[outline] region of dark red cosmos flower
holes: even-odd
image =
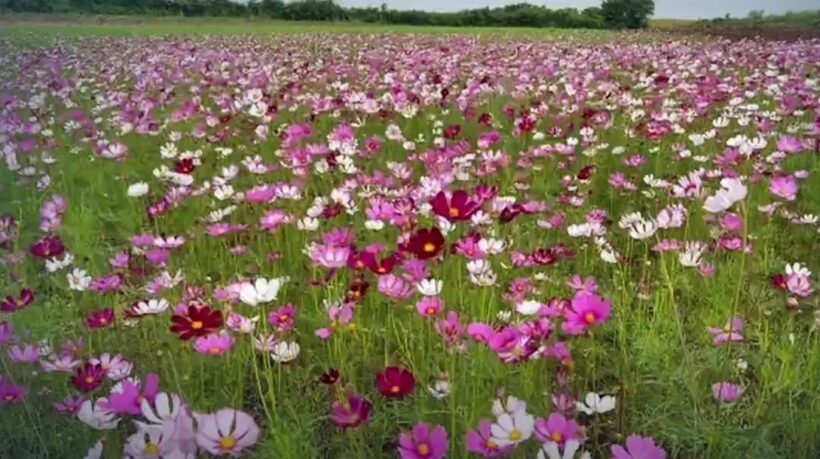
[[[478,123],[485,126],[490,126],[492,123],[493,119],[492,114],[488,113],[489,112],[484,112],[479,116]]]
[[[499,221],[502,223],[508,223],[524,212],[523,207],[519,204],[512,204],[512,205],[505,207],[502,211],[499,217]]]
[[[468,220],[480,209],[480,204],[470,198],[465,191],[459,190],[454,192],[449,200],[445,192],[441,191],[435,196],[431,202],[432,208],[435,213],[451,221]]]
[[[438,255],[444,245],[445,240],[443,235],[439,229],[435,227],[431,229],[419,229],[412,235],[406,246],[407,251],[413,253],[417,258],[422,260],[432,258]]]
[[[787,285],[787,278],[783,273],[771,276],[771,282],[772,286],[779,290],[787,290],[788,286]]]
[[[398,253],[394,252],[388,256],[379,260],[376,253],[369,251],[365,251],[360,254],[360,259],[364,264],[368,268],[374,273],[378,275],[383,275],[391,273],[394,268],[401,262],[402,258]]]
[[[329,370],[320,375],[319,380],[322,383],[328,385],[333,385],[339,380],[340,376],[340,372],[334,368],[330,368]]]
[[[593,165],[588,165],[581,169],[576,176],[578,180],[585,181],[589,180],[593,176],[597,170],[597,167]]]
[[[411,371],[398,367],[386,367],[384,371],[377,374],[376,379],[377,388],[383,396],[390,398],[402,398],[408,395],[414,391],[416,383],[414,375]]]
[[[65,251],[65,247],[58,237],[45,237],[40,240],[31,246],[30,253],[34,256],[41,258],[49,258],[61,256]]]
[[[445,138],[451,140],[456,139],[462,131],[462,128],[460,124],[455,124],[447,127],[443,133]]]
[[[191,174],[197,168],[192,158],[186,158],[184,159],[180,159],[175,162],[175,172],[183,174]]]
[[[0,305],[0,309],[4,312],[15,312],[23,309],[32,304],[35,298],[34,292],[29,289],[22,289],[18,299],[10,295],[5,298]]]
[[[101,364],[91,364],[90,362],[86,362],[84,366],[77,368],[71,380],[75,387],[84,392],[91,392],[97,389],[102,383],[106,377],[106,371]]]
[[[353,280],[351,284],[346,293],[345,298],[346,302],[356,303],[362,300],[365,296],[369,288],[370,284],[365,280],[361,278],[358,278]]]
[[[215,332],[222,327],[223,323],[222,311],[214,310],[207,306],[198,307],[195,305],[189,305],[187,311],[187,315],[173,315],[172,320],[173,324],[169,331],[179,334],[179,338],[186,341],[194,337],[204,336]]]
[[[113,325],[115,320],[114,310],[110,308],[105,308],[105,309],[94,311],[89,314],[86,319],[86,324],[89,329],[99,329],[108,327]]]
[[[553,250],[548,248],[549,249],[539,249],[535,250],[532,254],[532,259],[536,264],[544,266],[553,264],[558,261],[558,257]]]
[[[333,402],[331,420],[336,426],[343,428],[355,428],[368,422],[372,408],[372,403],[358,394],[352,394],[344,400]]]

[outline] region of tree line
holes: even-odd
[[[432,12],[417,10],[391,10],[383,3],[380,8],[342,7],[333,0],[300,0],[286,2],[282,0],[252,0],[245,4],[227,0],[0,0],[0,11],[21,12],[103,14],[118,15],[173,15],[189,17],[204,16],[230,16],[261,17],[293,21],[350,21],[371,23],[449,26],[544,27],[567,28],[643,28],[647,26],[648,19],[654,12],[654,0],[603,0],[602,6],[583,9],[569,8],[554,9],[523,3],[500,7],[471,9],[454,12]]]

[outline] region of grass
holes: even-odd
[[[786,311],[783,294],[770,288],[769,276],[798,260],[818,272],[816,228],[765,217],[756,207],[772,201],[765,182],[749,185],[749,197],[732,209],[746,221],[742,239],[755,245],[752,254],[709,250],[706,257],[718,267],[716,277],[707,279],[680,265],[676,253],[656,254],[649,249],[663,238],[714,242],[715,224],[709,223],[701,200],[682,201],[689,211],[685,225],[643,241],[632,240],[616,225],[621,216],[637,210],[650,217],[675,200],[665,195],[624,194],[610,188],[609,173],[623,171],[639,180],[641,175],[680,176],[700,166],[699,162],[670,160],[676,145],[689,143],[688,133],[707,131],[726,105],[719,104],[687,126],[687,134],[671,134],[657,143],[623,134],[634,122],[619,108],[612,128],[599,127],[596,143],[610,145],[594,156],[580,155],[572,166],[555,156],[533,159],[535,168],[514,165],[538,140],[511,135],[516,125],[503,114],[507,104],[522,108],[540,98],[530,93],[519,101],[508,92],[479,100],[476,111],[492,113],[512,164],[484,178],[453,185],[465,189],[489,180],[503,194],[544,201],[565,213],[569,223],[580,223],[591,209],[605,209],[612,221],[609,240],[630,263],[604,264],[592,240],[568,238],[566,231],[539,228],[536,216],[522,216],[506,226],[494,220],[482,234],[511,242],[513,250],[527,252],[562,242],[576,251],[575,259],[544,268],[511,270],[507,252],[492,258],[499,286],[480,288],[468,282],[464,258],[452,255],[430,266],[432,276],[444,281],[442,299],[465,320],[504,325],[497,315],[513,306],[503,299],[509,284],[520,276],[534,280],[540,302],[555,296],[572,297],[566,282],[574,273],[596,277],[602,295],[614,303],[614,317],[588,337],[563,337],[573,353],[572,367],[548,358],[506,365],[488,347],[471,343],[465,354],[450,351],[429,320],[417,316],[412,300],[394,301],[377,292],[376,277],[368,273],[372,291],[359,304],[353,327],[339,326],[332,340],[318,341],[313,332],[329,323],[322,301],[340,298],[354,277],[345,269],[325,287],[310,286],[327,272],[314,266],[301,250],[320,236],[288,225],[272,234],[256,230],[222,238],[205,236],[201,217],[225,204],[208,195],[190,199],[168,214],[152,220],[144,213],[148,198],[127,198],[127,184],[147,180],[156,199],[164,186],[151,172],[163,162],[158,153],[171,131],[191,132],[196,122],[177,123],[155,136],[121,133],[101,121],[106,137],[127,144],[131,153],[123,163],[104,159],[64,130],[67,109],[51,98],[56,164],[32,163],[50,173],[51,187],[41,193],[17,173],[0,169],[0,214],[14,214],[23,232],[13,249],[24,251],[39,238],[39,209],[54,193],[67,197],[68,205],[60,235],[80,266],[96,276],[111,272],[107,259],[128,247],[131,234],[185,235],[187,243],[172,254],[168,271],[184,270],[187,284],[203,286],[207,293],[242,278],[290,276],[276,301],[256,309],[237,303],[230,308],[259,317],[259,332],[272,331],[265,318],[278,306],[290,302],[298,307],[297,330],[285,338],[302,344],[298,360],[285,366],[254,350],[250,337],[237,337],[237,347],[221,358],[200,355],[168,331],[170,313],[106,330],[86,330],[86,314],[109,306],[120,312],[145,295],[138,283],[110,296],[67,290],[64,272],[49,274],[30,256],[15,270],[21,285],[9,283],[0,293],[15,295],[22,285],[37,291],[37,304],[10,317],[22,342],[45,339],[57,349],[65,339],[86,338],[86,356],[120,352],[136,364],[134,374],[159,373],[164,391],[179,393],[200,413],[231,406],[252,413],[264,433],[248,458],[394,458],[397,435],[421,421],[443,425],[451,436],[451,457],[466,457],[463,434],[491,415],[490,405],[500,391],[527,400],[529,413],[545,417],[553,410],[549,394],[564,391],[579,395],[592,391],[618,396],[615,412],[577,419],[587,427],[589,449],[598,457],[609,457],[609,446],[634,433],[653,437],[675,458],[815,458],[820,447],[820,343],[812,328],[817,295],[802,300],[801,312]],[[575,43],[566,53],[593,48],[617,36],[609,33],[514,29],[454,29],[264,22],[163,20],[96,24],[81,21],[63,22],[11,22],[1,29],[3,55],[10,56],[1,92],[26,93],[34,76],[16,73],[20,48],[50,46],[53,39],[90,69],[91,77],[111,67],[118,80],[76,95],[79,108],[91,112],[94,92],[134,89],[133,73],[118,65],[145,62],[156,54],[163,69],[183,68],[195,75],[190,64],[177,62],[168,43],[183,43],[255,59],[297,75],[298,63],[335,58],[338,64],[302,75],[303,91],[332,92],[323,72],[341,71],[346,58],[362,64],[364,55],[391,60],[404,48],[438,57],[426,65],[444,73],[449,55],[434,52],[440,46],[454,46],[462,85],[472,62],[517,57],[500,68],[498,77],[509,83],[525,71],[514,65],[533,56],[542,61],[560,52],[537,42]],[[24,403],[0,407],[0,458],[80,457],[99,437],[105,440],[106,457],[117,457],[133,427],[125,420],[117,430],[101,432],[55,413],[52,404],[74,390],[65,374],[43,374],[37,366],[15,365],[2,353],[2,372],[29,389]],[[235,153],[223,158],[208,143],[185,135],[177,144],[181,150],[204,149],[204,162],[195,172],[198,184],[245,157],[259,155],[268,163],[278,163],[279,137],[255,143],[244,114],[226,143]],[[344,383],[374,401],[374,415],[368,426],[345,432],[329,422],[330,406],[344,388],[319,384],[316,378],[329,367],[339,368]],[[419,151],[430,148],[435,129],[431,114],[444,125],[463,124],[462,138],[474,144],[482,129],[452,106],[446,112],[432,104],[415,118],[393,117],[407,139],[418,139]],[[327,196],[347,178],[337,173],[306,179],[301,200],[258,206],[241,204],[229,221],[256,225],[265,210],[276,207],[301,219],[315,196]],[[812,170],[792,208],[797,212],[820,214],[820,184],[817,153],[790,156],[783,164],[785,171]],[[401,400],[386,400],[374,389],[374,375],[391,363],[411,369],[420,383],[414,396]],[[361,245],[380,241],[392,250],[401,231],[390,225],[378,233],[364,230],[366,200],[361,199],[359,213],[321,221],[320,234],[337,227],[355,227]],[[590,184],[576,183],[590,200],[579,208],[559,203],[562,175],[573,175],[588,164],[598,168]],[[640,62],[655,50],[638,39],[609,47],[616,82],[634,85],[639,77],[620,65],[630,61],[617,48],[634,46]],[[716,348],[708,331],[736,315],[747,320],[744,343]],[[409,158],[401,143],[388,141],[377,158],[356,161],[368,175]],[[298,182],[288,168],[261,177],[242,170],[232,184],[238,192],[263,183]],[[709,392],[712,383],[725,380],[741,383],[747,392],[736,404],[718,404]],[[340,121],[329,112],[315,118],[311,143],[323,143]],[[452,33],[507,36],[506,41],[458,48]],[[355,131],[360,145],[371,136],[384,136],[388,123],[374,116]],[[309,109],[303,102],[293,111],[281,111],[271,128],[307,121]],[[452,381],[452,393],[442,401],[430,396],[425,387],[441,377]],[[724,147],[714,140],[694,152],[713,159]],[[785,117],[780,127],[813,122],[810,113]],[[410,184],[433,172],[412,160]],[[647,163],[636,169],[625,168],[623,158],[642,153]],[[756,131],[733,123],[717,139]],[[464,223],[446,238],[450,245],[469,232]],[[183,301],[179,286],[163,294],[173,305]],[[513,457],[534,455],[537,447],[531,439]],[[650,88],[634,92],[645,100],[668,93]],[[738,64],[721,69],[725,78],[747,69]],[[539,97],[557,111],[567,103],[543,95]],[[163,121],[179,106],[175,103],[155,113]],[[684,45],[675,51],[694,59],[700,53]],[[565,388],[555,381],[559,368],[569,373]],[[435,225],[433,218],[418,214],[420,228]],[[744,176],[752,174],[752,160],[737,167]],[[176,83],[178,94],[190,94],[192,84]],[[760,94],[753,100],[768,107],[772,97]],[[517,42],[534,43],[527,53],[516,49]],[[248,248],[243,256],[228,251],[239,244]],[[563,65],[557,73],[586,74]],[[749,362],[746,372],[736,367],[738,357]],[[614,145],[626,148],[623,156],[609,153]],[[763,156],[773,153],[776,138],[771,138]],[[278,251],[283,259],[273,263],[266,255]],[[580,127],[580,112],[566,119]],[[499,46],[497,53],[482,54],[484,47]],[[528,192],[517,191],[516,182],[530,185]],[[763,44],[745,54],[758,57]],[[369,84],[350,75],[353,86]],[[401,70],[416,71],[405,59]],[[230,306],[208,298],[219,309]],[[709,182],[705,195],[718,187]],[[548,130],[547,117],[538,129]]]

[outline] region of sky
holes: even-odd
[[[763,10],[767,13],[782,13],[788,11],[820,9],[820,0],[655,0],[655,18],[694,19],[719,17],[729,13],[734,17],[744,17],[752,10]],[[502,6],[506,4],[522,3],[528,0],[337,0],[342,6],[378,6],[385,2],[389,8],[406,10],[411,9],[418,9],[430,11],[455,11],[463,9]],[[601,4],[601,0],[529,0],[528,3],[554,8],[573,7],[580,9]]]

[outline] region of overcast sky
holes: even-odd
[[[820,9],[820,0],[655,0],[655,18],[684,18],[688,19],[709,18],[722,16],[728,13],[736,17],[744,17],[749,11],[762,9],[769,13],[815,9]],[[394,9],[419,9],[431,11],[452,11],[471,8],[491,7],[523,2],[527,0],[337,0],[342,6],[378,6],[383,3]],[[532,4],[541,5],[554,8],[569,7],[583,8],[600,5],[601,0],[528,0]]]

